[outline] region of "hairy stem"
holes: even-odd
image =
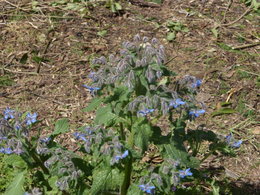
[[[130,154],[130,159],[128,161],[125,165],[125,172],[124,179],[123,183],[121,187],[121,193],[119,194],[123,195],[126,195],[127,193],[127,191],[130,185],[131,176],[132,168],[132,157]]]

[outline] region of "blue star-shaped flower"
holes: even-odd
[[[183,101],[179,98],[178,98],[175,100],[170,101],[169,107],[173,107],[176,108],[180,106],[185,104],[186,102]]]
[[[193,174],[194,173],[190,172],[190,168],[189,168],[185,170],[179,170],[179,175],[182,179],[183,178],[187,176],[192,176]]]
[[[94,82],[98,81],[97,75],[96,74],[98,73],[94,72],[90,72],[88,76],[88,78],[92,79]]]
[[[15,110],[9,109],[11,108],[6,108],[3,113],[4,114],[4,118],[5,120],[12,119],[14,118]]]
[[[73,133],[73,135],[74,135],[76,139],[80,139],[86,142],[88,142],[88,139],[86,138],[86,134],[81,133],[77,132]]]
[[[13,152],[11,148],[2,148],[4,147],[0,148],[0,153],[8,154],[12,154]]]
[[[200,115],[205,113],[205,110],[203,109],[199,110],[191,110],[189,113],[189,114],[191,117],[195,117],[195,118],[200,116]]]
[[[88,89],[89,90],[91,91],[89,92],[93,92],[101,89],[98,87],[93,87],[83,84],[85,85],[81,85],[84,87]]]
[[[191,86],[193,88],[197,88],[201,86],[202,82],[203,81],[199,79],[197,80],[195,81],[197,82],[192,83]]]
[[[142,116],[145,116],[150,113],[153,112],[154,112],[155,109],[144,109],[146,110],[141,110],[136,113],[140,115]]]
[[[37,113],[30,114],[32,113],[27,113],[25,121],[26,121],[26,125],[30,125],[36,122],[38,120],[36,119],[38,115]]]
[[[242,143],[242,140],[240,140],[235,142],[230,146],[237,148],[239,148]]]
[[[155,186],[150,186],[147,184],[141,184],[143,185],[139,185],[139,188],[144,192],[148,194],[154,194],[155,190]]]
[[[125,158],[129,155],[129,151],[127,150],[121,155],[116,155],[114,158],[115,162],[118,163],[118,161]]]

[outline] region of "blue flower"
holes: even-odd
[[[17,124],[14,126],[15,130],[19,131],[17,130],[21,130],[22,127],[21,124]]]
[[[226,136],[226,143],[229,144],[230,144],[231,140],[233,137],[232,138],[232,133],[230,133],[230,134]]]
[[[139,188],[144,192],[148,194],[154,194],[155,190],[155,186],[150,186],[147,184],[141,184],[143,185],[139,185]]]
[[[117,162],[122,159],[126,158],[129,154],[129,151],[127,150],[121,155],[117,155],[114,157],[115,161],[116,162]]]
[[[41,138],[40,141],[40,142],[48,144],[50,142],[51,138],[52,137],[43,137],[45,138]]]
[[[5,120],[12,119],[14,118],[15,110],[9,109],[11,108],[6,108],[3,113],[4,115]]]
[[[231,132],[230,134],[225,137],[225,140],[228,145],[235,148],[239,148],[242,143],[242,140],[240,140],[236,141]]]
[[[197,88],[201,86],[202,82],[202,80],[198,79],[198,81],[197,79],[195,83],[192,83],[191,87],[193,88]]]
[[[242,140],[241,140],[234,142],[231,146],[231,147],[235,147],[236,148],[240,147],[241,143],[242,145]]]
[[[146,110],[141,110],[136,113],[140,115],[142,116],[145,116],[150,113],[153,112],[154,112],[155,109],[144,109]]]
[[[173,107],[176,108],[180,106],[180,105],[184,105],[186,102],[183,101],[179,98],[178,98],[175,100],[170,101],[169,107]]]
[[[96,75],[98,73],[94,72],[90,72],[88,76],[88,78],[92,79],[94,82],[98,81],[98,79]]]
[[[88,140],[86,138],[86,134],[81,133],[77,132],[73,133],[73,135],[74,135],[76,139],[80,139],[86,142],[88,142]]]
[[[0,141],[3,140],[7,140],[7,137],[3,136],[5,137],[1,137],[0,135]]]
[[[13,152],[11,148],[2,148],[4,147],[0,148],[0,153],[8,154],[12,154]]]
[[[27,113],[26,118],[26,125],[30,125],[36,122],[38,120],[36,119],[38,115],[37,113],[30,114],[32,113]]]
[[[189,168],[185,170],[179,170],[179,175],[182,179],[183,178],[187,176],[192,176],[193,174],[194,173],[190,172],[190,168]]]
[[[203,109],[199,110],[193,110],[189,111],[189,115],[192,117],[196,117],[195,118],[200,116],[200,115],[205,113],[205,110]]]
[[[99,90],[101,89],[98,87],[94,87],[88,86],[84,84],[85,85],[81,85],[86,88],[92,92]]]
[[[86,127],[85,130],[87,134],[87,135],[91,135],[93,132],[90,127]]]

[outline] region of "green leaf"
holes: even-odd
[[[93,99],[89,105],[81,111],[85,112],[89,112],[94,110],[98,107],[99,107],[103,100],[103,98],[97,98]]]
[[[169,32],[167,35],[166,39],[169,41],[173,41],[176,37],[176,33],[174,32]]]
[[[28,53],[25,53],[20,60],[20,63],[25,64],[27,61],[28,57]]]
[[[119,101],[117,100],[123,101],[128,100],[130,92],[129,88],[125,86],[120,86],[114,89],[114,93],[106,98],[104,102],[106,103],[110,103],[114,101]]]
[[[174,143],[170,143],[172,144],[168,144],[164,145],[164,147],[166,151],[166,157],[172,159],[174,159],[180,161],[181,164],[186,166],[187,167],[191,168],[195,168],[199,166],[199,160],[194,157],[190,156],[184,149],[182,146],[174,146]]]
[[[112,114],[112,110],[110,106],[106,106],[106,107],[99,108],[96,113],[96,117],[94,121],[97,125],[103,125],[101,124],[108,125],[113,121],[111,120],[113,120],[117,118],[117,117],[113,112]]]
[[[69,131],[69,126],[68,119],[65,118],[63,119],[58,120],[55,124],[55,128],[53,133],[51,134],[54,136],[56,136],[62,133],[65,133]]]
[[[91,189],[91,194],[93,195],[97,195],[104,191],[106,187],[107,182],[112,182],[106,178],[110,177],[109,176],[111,172],[110,170],[104,170],[97,172],[97,171],[93,173],[93,183]]]
[[[147,124],[145,120],[141,119],[140,120],[142,121],[138,121],[133,125],[133,129],[135,132],[135,138],[134,136],[135,141],[135,145],[141,149],[142,151],[143,152],[147,150],[150,138],[152,135],[151,126],[148,124]]]
[[[216,27],[210,30],[212,31],[212,32],[216,39],[217,37],[218,39],[218,31]]]
[[[96,34],[99,36],[103,37],[107,34],[107,30],[103,30],[101,31],[100,31]]]
[[[49,61],[44,58],[36,55],[32,57],[32,60],[36,62],[36,63],[40,63],[45,61]]]
[[[118,3],[115,3],[115,7],[117,11],[122,10],[122,6]]]
[[[169,83],[169,77],[164,77],[159,81],[158,85],[160,86],[161,85],[165,85]]]
[[[231,108],[225,108],[227,107],[223,108],[222,108],[212,113],[213,118],[215,116],[217,116],[227,114],[231,114],[237,112],[235,110]]]
[[[27,168],[27,164],[26,163],[22,158],[21,156],[13,154],[14,155],[9,155],[4,157],[4,162],[8,165],[10,165],[16,168],[21,169],[25,169]]]
[[[13,181],[9,186],[5,192],[4,195],[23,195],[25,193],[23,189],[24,179],[25,181],[25,175],[26,171],[25,171],[18,173],[15,177]]]
[[[129,187],[127,194],[132,195],[143,195],[144,194],[136,184],[132,183]]]

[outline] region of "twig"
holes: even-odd
[[[178,56],[175,56],[173,57],[166,62],[165,61],[165,65],[166,65],[176,58]]]
[[[230,47],[234,50],[243,49],[253,47],[260,45],[260,41],[255,43],[249,44],[245,44],[245,45]]]
[[[51,99],[48,97],[42,96],[38,94],[32,92],[28,92],[33,95],[34,95],[43,99],[50,99],[52,102],[62,105],[66,104],[59,101],[52,99]]]
[[[229,26],[237,22],[242,19],[245,15],[252,11],[252,4],[242,15],[235,20],[229,23],[225,24],[221,24],[221,26]]]
[[[147,2],[143,0],[129,0],[130,3],[134,5],[137,5],[141,7],[149,7],[156,8],[160,7],[160,5],[152,2]]]
[[[63,76],[62,74],[54,73],[47,73],[49,74],[45,73],[47,74],[39,73],[39,74],[36,72],[27,72],[19,71],[15,71],[5,68],[0,68],[1,69],[5,71],[17,74],[23,74],[32,75],[47,76],[52,75]],[[82,74],[76,74],[74,75],[68,75],[72,77],[77,77],[81,75]]]
[[[260,76],[260,74],[255,73],[247,71],[242,69],[237,69],[239,70],[247,73],[250,74],[257,76]]]
[[[3,1],[10,5],[14,7],[23,11],[27,12],[28,10],[22,8],[17,5],[14,4],[6,0]]]
[[[233,2],[233,0],[229,0],[229,2],[224,14],[222,21],[222,23],[225,22],[226,18],[226,15],[231,6]]]

